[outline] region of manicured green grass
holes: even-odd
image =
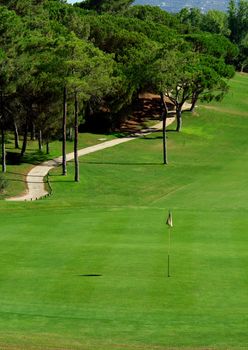
[[[27,150],[23,159],[21,160],[19,156],[20,154],[20,149],[14,149],[14,135],[10,134],[7,136],[8,140],[6,147],[7,157],[7,171],[5,177],[8,181],[8,185],[4,193],[0,193],[0,198],[3,199],[3,198],[18,195],[26,190],[25,178],[27,173],[32,168],[34,164],[39,164],[40,162],[55,158],[61,155],[62,150],[62,146],[61,142],[57,141],[51,142],[49,146],[50,150],[49,154],[46,154],[46,149],[45,144],[42,151],[38,151],[38,142],[29,140]],[[79,135],[79,144],[78,142],[79,149],[94,145],[103,142],[102,139],[108,140],[117,137],[113,134],[106,135],[98,134],[83,133]],[[68,153],[73,151],[73,142],[67,141],[67,151]]]
[[[4,348],[4,344],[14,349],[92,349],[102,350],[139,349],[246,349],[248,342],[248,257],[247,172],[248,144],[247,140],[248,124],[247,103],[244,98],[248,93],[248,77],[237,75],[232,82],[233,88],[221,104],[198,108],[196,116],[184,115],[184,129],[180,134],[168,132],[169,166],[163,166],[161,157],[162,141],[159,133],[80,158],[81,183],[73,183],[73,164],[69,164],[69,174],[67,178],[60,176],[60,169],[56,169],[50,174],[54,194],[48,199],[35,202],[15,203],[1,202],[0,262],[0,349]],[[167,253],[168,231],[165,222],[169,207],[173,210],[174,226],[172,231],[171,278],[167,278]]]
[[[11,134],[6,135],[7,140],[6,144],[7,160],[7,172],[3,175],[8,182],[8,185],[4,191],[0,195],[0,199],[15,196],[25,192],[26,188],[25,178],[28,172],[30,171],[34,164],[38,164],[44,161],[55,158],[61,155],[62,151],[62,143],[59,141],[52,141],[49,145],[49,154],[46,154],[46,145],[43,145],[43,151],[38,151],[38,141],[33,141],[29,140],[25,156],[21,160],[20,155],[21,149],[15,149],[14,144],[14,135],[10,133]],[[78,149],[80,149],[104,142],[119,137],[126,136],[125,133],[114,132],[103,134],[97,134],[82,132],[84,133],[79,133],[78,142]],[[142,124],[136,126],[136,131],[143,128],[146,128],[157,123],[158,120],[151,118],[147,118]],[[67,153],[73,152],[74,145],[72,141],[67,140],[66,149]],[[20,147],[21,147],[22,138],[21,136]]]

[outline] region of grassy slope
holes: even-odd
[[[220,106],[213,104],[216,109],[199,108],[197,116],[185,115],[183,133],[169,133],[170,166],[161,166],[161,135],[157,134],[81,158],[81,184],[73,183],[72,164],[68,178],[59,177],[59,170],[53,172],[52,177],[54,196],[49,199],[32,203],[1,203],[0,262],[0,344],[22,344],[24,349],[52,348],[83,349],[136,349],[197,348],[210,347],[218,349],[246,349],[248,342],[248,316],[247,193],[248,119],[246,97],[248,93],[248,77],[238,75],[232,83],[233,89]],[[173,209],[174,219],[172,254],[172,278],[166,278],[167,236],[165,221],[168,207]],[[100,274],[100,277],[84,277],[88,274]]]
[[[4,176],[8,181],[8,185],[4,192],[0,194],[0,199],[22,194],[26,189],[25,179],[26,175],[34,165],[53,158],[60,156],[62,151],[62,144],[58,141],[54,141],[49,144],[50,153],[47,156],[46,151],[45,144],[41,153],[38,149],[38,141],[29,141],[25,155],[21,162],[20,161],[20,149],[14,149],[14,135],[10,133],[7,137],[6,152],[7,150],[7,172]],[[105,134],[79,133],[78,147],[79,149],[91,146],[118,137],[126,136],[126,131],[118,132]],[[155,118],[142,110],[141,114],[137,106],[132,113],[134,113],[132,122],[136,121],[134,123],[128,122],[129,127],[133,126],[133,130],[137,131],[148,127],[158,122],[157,115],[157,104],[155,104],[156,108],[155,110],[156,114]],[[67,153],[73,152],[73,142],[67,141]],[[18,159],[20,163],[18,163]]]
[[[2,198],[17,195],[25,191],[26,187],[25,182],[25,177],[28,172],[33,166],[35,164],[39,164],[40,162],[60,156],[62,148],[61,142],[55,141],[50,143],[50,151],[49,155],[46,154],[45,145],[43,152],[38,151],[38,141],[29,141],[26,153],[24,158],[22,162],[18,164],[18,161],[16,162],[20,153],[20,149],[16,150],[14,147],[14,142],[13,135],[9,134],[8,137],[8,142],[6,146],[7,156],[7,172],[4,177],[8,180],[8,186],[5,191],[5,193],[0,193],[0,198]],[[83,148],[103,142],[104,141],[99,140],[103,138],[107,140],[114,138],[114,135],[106,135],[83,133],[85,134],[79,134],[79,148]],[[73,142],[67,142],[67,151],[68,153],[73,151]],[[13,154],[15,155],[13,158]]]

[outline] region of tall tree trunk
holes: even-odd
[[[15,148],[17,149],[21,148],[19,146],[19,138],[18,127],[16,121],[14,121],[14,130],[15,144]]]
[[[1,138],[2,138],[1,142],[2,158],[2,172],[6,173],[6,159],[5,144],[5,140],[4,123],[4,116],[3,99],[3,93],[4,92],[0,91],[0,100],[1,116]]]
[[[67,112],[67,91],[66,87],[64,87],[63,98],[63,117],[62,136],[62,175],[66,175],[67,174],[66,155],[66,130]]]
[[[2,172],[5,173],[6,171],[6,159],[5,142],[5,133],[3,123],[1,126],[1,130],[2,146],[1,144],[2,152]]]
[[[181,108],[182,107],[178,106],[176,108],[176,118],[177,124],[176,131],[179,132],[181,131],[182,125],[182,115]]]
[[[26,116],[26,119],[24,129],[23,142],[22,144],[21,155],[22,157],[25,153],[27,145],[28,131],[28,116]]]
[[[34,141],[35,141],[36,137],[35,139],[35,125],[33,121],[31,124],[31,140]]]
[[[163,160],[164,164],[168,164],[167,153],[167,147],[166,130],[166,122],[168,111],[168,109],[165,101],[164,100],[164,96],[162,92],[161,91],[160,96],[162,109],[162,113],[163,129]]]
[[[79,170],[78,153],[78,97],[76,92],[75,95],[75,104],[74,108],[75,108],[74,112],[75,116],[74,123],[74,153],[75,171],[75,178],[74,178],[76,182],[79,182]]]
[[[38,139],[39,151],[42,151],[43,147],[42,135],[42,131],[40,130],[39,129]]]
[[[49,141],[46,141],[46,154],[49,154],[50,152],[49,145]]]
[[[192,112],[194,112],[195,107],[197,102],[197,98],[195,95],[192,99],[192,103],[189,111]]]

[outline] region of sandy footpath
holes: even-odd
[[[32,168],[26,177],[27,189],[26,193],[20,196],[12,197],[5,199],[11,201],[29,201],[36,200],[47,195],[48,193],[46,189],[45,190],[44,178],[52,168],[56,167],[62,164],[62,157],[59,157],[52,160],[44,162]],[[82,156],[101,150],[121,144],[127,142],[131,141],[140,137],[162,129],[162,121],[151,128],[143,130],[128,137],[121,138],[108,141],[92,146],[78,150],[78,156]],[[66,160],[69,161],[74,159],[74,152],[67,154]],[[172,117],[167,119],[167,126],[171,124],[176,118]]]

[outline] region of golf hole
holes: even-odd
[[[103,275],[99,274],[82,274],[78,276],[82,277],[100,277]]]

